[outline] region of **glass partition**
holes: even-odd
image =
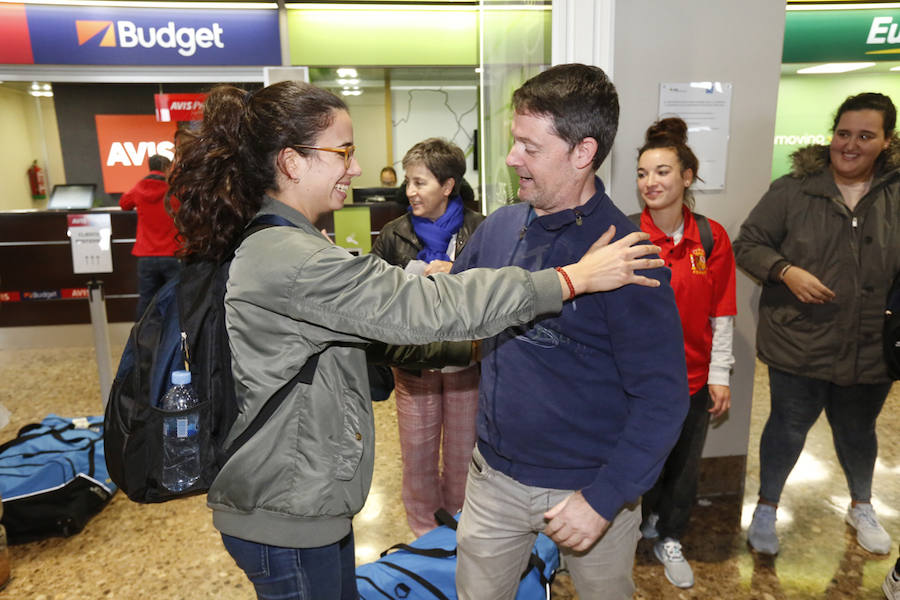
[[[529,78],[549,66],[551,58],[551,3],[534,1],[510,4],[501,0],[482,0],[480,38],[481,49],[482,163],[484,210],[487,215],[500,206],[515,201],[517,189],[515,172],[506,166],[505,157],[510,147],[511,99],[513,91]]]

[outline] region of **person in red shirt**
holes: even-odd
[[[692,587],[694,580],[692,570],[682,553],[680,540],[687,527],[697,490],[700,461],[710,417],[721,417],[730,407],[730,370],[734,360],[732,349],[734,318],[736,312],[735,261],[729,236],[719,223],[692,212],[694,201],[689,187],[697,177],[698,160],[687,144],[687,125],[681,118],[666,118],[648,127],[644,146],[638,151],[637,186],[645,207],[640,216],[640,228],[650,234],[650,241],[661,248],[660,256],[673,273],[671,281],[682,324],[691,404],[679,439],[669,456],[657,482],[642,500],[644,520],[641,529],[644,538],[657,539],[653,552],[665,568],[665,573],[670,582],[681,588]]]
[[[122,210],[137,210],[137,236],[131,253],[137,257],[139,299],[136,318],[140,319],[149,302],[161,287],[180,272],[181,262],[175,255],[180,246],[176,238],[178,234],[173,217],[179,207],[177,199],[168,194],[167,172],[171,164],[169,159],[160,155],[154,155],[148,158],[150,173],[139,181],[133,188],[121,196],[119,203]]]

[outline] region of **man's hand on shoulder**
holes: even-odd
[[[557,543],[579,552],[589,549],[603,534],[609,527],[610,523],[590,506],[584,498],[580,491],[569,496],[545,513],[544,517],[548,522],[543,532]]]

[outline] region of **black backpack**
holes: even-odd
[[[900,380],[900,272],[895,277],[889,291],[886,304],[883,331],[883,345],[884,355],[889,376],[894,380]]]
[[[224,298],[229,268],[234,255],[233,250],[224,262],[200,260],[187,263],[178,276],[160,289],[141,318],[133,327],[119,364],[105,412],[104,427],[105,458],[110,477],[132,501],[150,503],[206,492],[225,461],[262,426],[298,382],[311,383],[319,357],[313,356],[297,374],[272,396],[244,432],[226,449],[224,442],[238,413],[238,406],[231,369],[231,356],[225,324]],[[161,482],[163,460],[162,443],[163,420],[167,413],[158,407],[168,387],[171,372],[180,369],[190,370],[194,389],[200,399],[198,431],[202,472],[198,480],[186,490],[176,493],[165,488]],[[241,241],[259,230],[274,226],[295,226],[277,215],[261,215],[246,228]]]
[[[701,241],[707,260],[711,254],[714,247],[714,240],[710,224],[708,218],[701,214],[697,213],[692,213],[697,224]],[[639,230],[640,228],[641,213],[635,213],[627,216]]]

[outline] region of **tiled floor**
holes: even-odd
[[[639,546],[634,573],[640,599],[720,598],[725,599],[879,599],[881,580],[897,558],[896,547],[888,558],[861,551],[842,519],[847,499],[846,485],[835,459],[827,423],[817,423],[784,495],[777,525],[783,546],[777,559],[756,557],[747,550],[745,529],[758,483],[757,442],[768,411],[767,394],[757,394],[753,414],[745,503],[716,500],[699,503],[683,545],[694,567],[697,583],[691,590],[678,590],[667,583],[646,541]],[[120,494],[79,535],[11,547],[12,579],[0,598],[30,599],[241,599],[253,597],[252,589],[223,548],[201,496],[157,505],[137,505]],[[20,426],[52,413],[71,416],[101,413],[96,370],[90,347],[47,350],[0,350],[0,403],[12,411],[11,423],[0,431],[0,441],[9,439]],[[358,562],[370,561],[392,543],[411,540],[400,499],[399,457],[393,400],[375,405],[378,434],[375,478],[367,505],[355,520]],[[881,448],[875,483],[876,507],[888,532],[900,543],[900,444],[897,433],[900,422],[900,388],[896,386],[879,421]],[[564,574],[554,584],[554,598],[565,600],[576,598]],[[765,390],[765,369],[757,369],[758,389]]]

